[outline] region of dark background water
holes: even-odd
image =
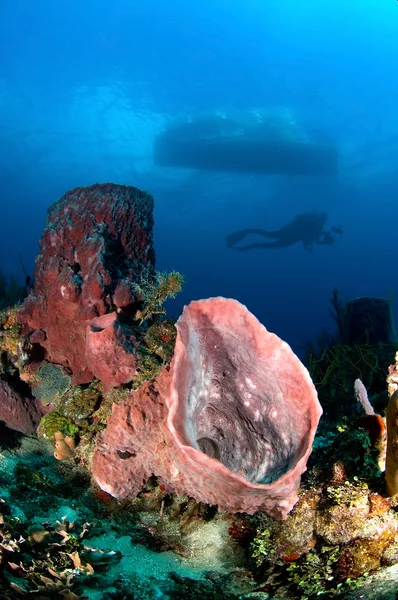
[[[371,295],[389,296],[395,289],[398,134],[398,43],[398,3],[392,0],[334,0],[295,2],[288,0],[168,0],[34,0],[0,2],[0,266],[23,279],[18,254],[31,272],[48,206],[73,186],[109,181],[136,185],[155,194],[157,266],[162,270],[178,269],[187,277],[184,291],[169,307],[174,317],[189,300],[218,295],[234,297],[242,302],[270,329],[295,346],[317,336],[323,327],[334,328],[329,312],[329,295],[336,286],[344,298]],[[152,159],[153,138],[175,117],[181,118],[210,110],[250,110],[254,108],[286,111],[311,139],[336,146],[340,154],[340,172],[329,177],[222,174],[154,167]],[[225,236],[233,230],[249,227],[277,228],[301,213],[314,210],[328,212],[330,225],[341,225],[345,233],[332,246],[316,246],[311,254],[298,245],[284,249],[235,252],[226,248]]]

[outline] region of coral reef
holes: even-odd
[[[354,477],[353,481],[346,480],[332,485],[319,484],[315,488],[301,491],[299,501],[285,521],[277,523],[261,514],[256,515],[252,521],[257,524],[257,533],[251,544],[252,556],[259,568],[258,577],[262,579],[261,587],[266,587],[270,593],[274,589],[289,591],[289,597],[314,598],[318,596],[346,598],[349,591],[361,585],[369,573],[391,563],[389,557],[398,537],[398,523],[388,501],[379,494],[371,491],[365,483]]]
[[[43,416],[40,423],[38,434],[43,436],[51,441],[55,441],[55,434],[61,432],[64,436],[73,437],[78,434],[79,428],[74,424],[72,420],[67,417],[59,411],[55,410]]]
[[[340,598],[393,598],[398,559],[397,430],[398,361],[391,365],[397,342],[389,340],[391,322],[387,303],[373,298],[343,303],[335,291],[332,300],[339,332],[310,353],[309,367],[326,413],[314,438],[321,410],[309,373],[287,345],[265,329],[245,307],[233,300],[214,298],[189,304],[176,324],[166,316],[164,303],[181,289],[184,277],[176,271],[156,273],[153,246],[153,198],[135,188],[109,184],[73,189],[50,208],[36,267],[36,283],[22,306],[18,304],[28,292],[0,274],[0,421],[0,461],[0,596],[6,600],[32,595],[46,600],[54,597],[150,600],[240,600]],[[382,474],[388,433],[387,470]],[[384,384],[387,371],[389,403]]]
[[[70,387],[70,378],[60,366],[50,363],[44,362],[32,378],[32,385],[31,390],[34,397],[40,399],[42,405],[45,406],[49,404],[57,405],[63,395]]]
[[[16,317],[18,309],[17,305],[5,308],[0,313],[0,352],[10,353],[16,357],[18,353],[18,344],[21,328]]]

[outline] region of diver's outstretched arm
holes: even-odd
[[[315,242],[319,245],[331,245],[335,243],[335,239],[332,235],[332,231],[324,231],[320,237]]]

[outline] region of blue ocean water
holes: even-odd
[[[191,0],[51,0],[4,0],[0,5],[0,202],[1,210],[0,267],[23,278],[18,255],[31,272],[48,206],[72,187],[107,181],[131,185],[150,191],[155,199],[157,269],[182,271],[186,281],[183,292],[170,305],[171,316],[178,317],[184,304],[193,299],[221,295],[241,300],[269,328],[295,347],[317,337],[322,328],[334,329],[329,312],[329,297],[334,287],[346,298],[368,295],[388,297],[395,291],[396,227],[395,207],[398,190],[398,47],[396,40],[398,5],[394,0],[302,0]],[[337,149],[340,167],[330,175],[257,174],[157,166],[153,160],[153,140],[174,122],[186,122],[200,115],[258,114],[264,111],[271,115],[282,115],[300,131],[303,139]],[[328,227],[341,226],[343,232],[332,245],[315,245],[311,253],[299,243],[285,248],[259,249],[242,252],[227,248],[225,236],[243,228],[278,229],[300,214],[314,211],[328,213]]]

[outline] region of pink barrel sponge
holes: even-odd
[[[174,357],[169,371],[163,370],[158,379],[130,395],[123,404],[115,405],[107,427],[97,447],[93,460],[93,474],[100,486],[115,497],[134,497],[151,474],[161,477],[168,491],[189,495],[200,501],[218,505],[221,510],[252,513],[262,509],[277,518],[285,518],[297,501],[297,489],[309,455],[319,419],[322,413],[315,388],[306,369],[288,345],[270,332],[239,302],[221,297],[189,303],[177,323],[177,338]]]

